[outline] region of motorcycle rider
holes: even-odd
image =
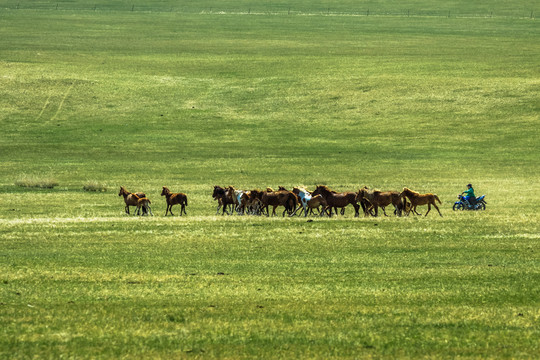
[[[469,202],[471,206],[474,206],[476,203],[476,198],[474,192],[474,190],[471,183],[467,185],[467,190],[461,193],[465,195],[465,197],[463,198]]]

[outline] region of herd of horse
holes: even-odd
[[[360,207],[365,216],[378,216],[380,208],[386,217],[386,207],[392,205],[396,216],[408,215],[412,212],[417,215],[422,215],[416,211],[418,206],[427,205],[428,209],[425,216],[430,212],[432,206],[442,215],[436,202],[442,203],[437,195],[431,193],[421,194],[406,187],[400,192],[396,191],[381,191],[364,187],[355,192],[336,192],[324,185],[317,186],[315,190],[311,192],[302,187],[295,187],[290,191],[280,186],[277,191],[270,188],[263,190],[237,190],[233,186],[223,187],[215,185],[212,196],[217,203],[216,215],[222,210],[222,215],[226,214],[275,216],[277,207],[283,207],[282,216],[307,215],[311,214],[331,217],[334,213],[343,215],[347,206],[351,205],[354,209],[356,218],[360,215]],[[151,202],[143,192],[131,193],[121,186],[119,196],[123,196],[125,204],[125,213],[130,214],[129,206],[136,206],[136,215],[152,215]],[[160,196],[165,196],[167,205],[165,215],[169,214],[174,215],[171,208],[175,205],[180,205],[180,215],[187,214],[186,209],[188,202],[187,195],[183,193],[173,193],[164,185]]]
[[[411,211],[417,215],[422,215],[417,210],[417,206],[428,205],[427,215],[431,210],[432,204],[442,217],[436,202],[442,203],[436,194],[421,194],[405,187],[401,192],[393,191],[381,191],[364,187],[356,192],[336,192],[324,185],[317,186],[315,190],[311,192],[302,187],[295,187],[290,191],[280,186],[277,192],[270,187],[263,191],[257,189],[253,190],[238,190],[231,186],[223,187],[216,185],[213,192],[213,197],[218,203],[216,214],[222,209],[222,214],[242,214],[276,216],[276,209],[280,206],[284,208],[282,215],[294,216],[299,213],[307,216],[317,211],[320,216],[331,216],[339,213],[344,214],[345,208],[350,205],[354,208],[355,216],[359,216],[361,207],[365,216],[378,216],[379,207],[387,217],[386,207],[390,205],[394,206],[394,214],[398,216],[409,215]]]

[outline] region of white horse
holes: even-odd
[[[235,190],[236,206],[235,211],[240,215],[241,215],[245,214],[247,202],[249,199],[249,191],[239,190]]]

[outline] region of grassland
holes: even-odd
[[[0,1],[0,192],[0,358],[398,358],[535,358],[540,351],[539,152],[540,31],[533,2],[430,3],[421,1],[327,5],[319,2],[257,4],[253,2],[161,2],[150,5],[139,2],[31,2]],[[317,182],[341,190],[353,190],[363,185],[396,190],[404,186],[440,194],[444,217],[354,218],[350,209],[344,217],[328,219],[229,217],[214,216],[215,205],[210,196],[214,184],[243,188],[305,185],[312,188]],[[154,218],[126,217],[116,187],[146,192],[154,204]],[[451,212],[454,197],[471,181],[478,192],[487,194],[488,210],[481,213]],[[159,195],[162,185],[189,194],[188,217],[162,217],[166,207]],[[51,189],[17,186],[17,181],[27,178],[37,182],[52,179],[59,184]],[[86,184],[99,184],[106,192],[83,191]]]

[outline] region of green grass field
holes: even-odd
[[[540,352],[540,138],[540,30],[534,1],[448,2],[409,1],[363,2],[344,1],[331,5],[318,1],[260,3],[246,0],[217,2],[31,1],[0,0],[0,193],[0,358],[415,358],[536,358]],[[213,185],[231,185],[244,189],[303,185],[311,189],[321,183],[340,191],[354,191],[364,185],[389,190],[411,189],[439,194],[443,217],[432,211],[428,217],[354,218],[351,207],[343,217],[317,218],[215,216],[216,204],[211,197]],[[155,217],[127,216],[118,187],[145,192],[152,201]],[[452,203],[470,181],[489,203],[485,213],[452,212]],[[188,216],[166,218],[161,186],[189,194]],[[99,191],[84,191],[90,183]]]

